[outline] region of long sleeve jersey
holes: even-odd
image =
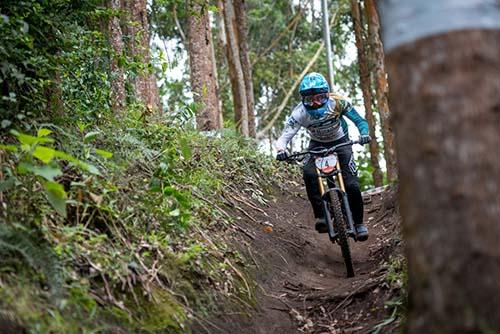
[[[305,127],[311,139],[320,142],[330,142],[338,140],[344,137],[348,136],[348,126],[343,116],[345,116],[355,124],[361,135],[369,135],[369,130],[367,121],[362,117],[358,113],[348,101],[344,99],[333,98],[331,97],[327,103],[327,109],[323,116],[315,117],[308,113],[305,107],[300,103],[294,108],[291,114],[288,118],[281,136],[277,141],[276,147],[278,151],[285,150],[288,143],[298,131],[301,127]]]

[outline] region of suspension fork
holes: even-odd
[[[342,205],[346,214],[347,222],[348,226],[349,234],[355,236],[354,229],[354,223],[351,210],[349,204],[347,195],[345,185],[343,178],[339,160],[337,160],[337,165],[336,167],[339,172],[336,177],[337,177],[337,181],[340,187],[340,194],[342,198]]]
[[[336,167],[337,173],[336,177],[339,188],[335,188],[329,189],[327,181],[324,181],[322,177],[319,176],[320,172],[318,168],[316,168],[316,172],[318,176],[318,182],[324,208],[325,216],[329,229],[329,235],[332,240],[335,238],[336,234],[334,230],[332,222],[332,218],[328,209],[327,199],[326,196],[333,196],[332,192],[342,198],[341,203],[346,214],[347,222],[348,226],[348,232],[351,236],[355,236],[354,229],[354,223],[351,210],[349,204],[346,191],[345,184],[343,178],[339,160],[337,160]],[[326,188],[324,187],[326,182]]]
[[[342,175],[342,171],[341,171],[339,159],[337,159],[336,166],[338,172],[336,178],[337,176],[337,181],[340,188],[344,193],[346,192],[345,187],[344,181]]]
[[[327,179],[320,176],[321,175],[320,170],[316,167],[317,180],[322,201],[324,215],[328,228],[328,233],[329,237],[332,242],[335,240],[337,234],[336,233],[333,226],[332,217],[329,210],[328,196],[330,196],[328,188],[328,184]]]

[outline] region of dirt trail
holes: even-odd
[[[242,207],[237,211],[242,218],[237,224],[236,235],[242,251],[253,263],[252,268],[247,268],[258,282],[257,311],[249,317],[238,315],[225,315],[215,320],[211,333],[287,333],[371,333],[376,324],[388,317],[383,305],[393,294],[383,281],[387,268],[381,265],[391,252],[398,248],[397,228],[399,219],[394,211],[394,196],[390,192],[365,197],[365,220],[370,231],[370,239],[366,242],[350,243],[356,274],[355,278],[346,278],[345,266],[338,246],[331,244],[326,234],[318,234],[315,230],[310,206],[301,187],[295,186],[291,189],[278,195],[276,201],[265,208],[265,213],[245,207],[246,214],[242,214]],[[384,327],[382,333],[390,333],[395,325]]]

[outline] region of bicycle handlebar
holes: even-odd
[[[349,141],[342,143],[341,143],[330,148],[324,148],[320,150],[309,150],[301,152],[294,153],[288,156],[286,160],[289,161],[295,161],[300,160],[300,158],[308,154],[311,154],[317,156],[321,156],[329,154],[334,152],[340,148],[343,147],[347,146],[351,146],[355,144],[359,144],[361,142],[358,140],[349,140]]]

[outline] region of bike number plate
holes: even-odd
[[[337,160],[337,156],[334,154],[324,157],[320,157],[315,160],[316,167],[324,173],[331,173],[336,167]]]

